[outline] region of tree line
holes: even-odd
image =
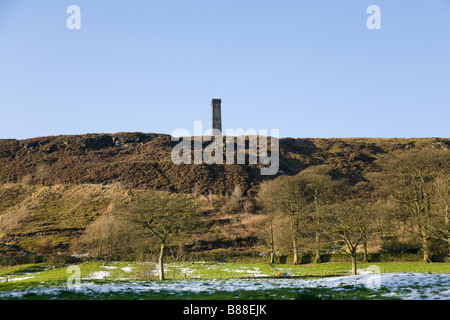
[[[344,252],[351,256],[353,274],[357,273],[356,259],[358,250],[363,251],[366,262],[369,242],[380,244],[393,237],[406,237],[420,243],[424,261],[430,262],[433,249],[433,245],[448,253],[450,249],[450,192],[449,165],[450,159],[448,150],[428,150],[424,151],[413,151],[384,157],[377,161],[375,170],[356,183],[338,175],[334,169],[326,165],[314,166],[304,170],[295,176],[286,176],[262,183],[258,197],[267,216],[263,224],[265,242],[270,252],[273,263],[277,241],[280,246],[286,246],[286,239],[289,239],[294,264],[299,263],[299,251],[313,253],[315,262],[321,262],[321,254],[325,252]]]

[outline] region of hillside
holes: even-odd
[[[196,186],[200,193],[207,194],[210,190],[215,194],[224,194],[233,190],[237,183],[246,191],[254,191],[258,184],[263,179],[257,166],[250,165],[174,165],[171,160],[171,150],[178,142],[172,142],[169,135],[136,133],[118,133],[116,134],[94,134],[46,137],[23,140],[0,140],[0,183],[17,183],[52,185],[57,184],[100,184],[104,185],[118,183],[128,188],[149,188],[188,193]],[[336,169],[336,174],[346,176],[355,180],[361,179],[366,171],[370,170],[374,160],[385,154],[412,149],[441,148],[450,148],[450,139],[437,138],[423,139],[303,139],[282,138],[280,142],[280,173],[292,175],[311,165],[329,164]]]
[[[176,142],[172,142],[169,135],[136,133],[118,133],[47,137],[22,140],[0,140],[0,236],[9,246],[0,246],[0,252],[34,252],[45,241],[50,242],[57,251],[66,252],[83,233],[86,228],[103,214],[111,211],[114,201],[127,201],[132,189],[154,189],[185,193],[196,192],[205,195],[204,218],[210,228],[190,243],[192,252],[216,252],[224,249],[227,253],[258,249],[259,244],[255,231],[250,222],[256,216],[252,210],[236,212],[226,207],[227,196],[239,185],[244,193],[243,201],[250,203],[262,179],[271,179],[276,176],[262,177],[258,165],[176,165],[171,162],[171,151]],[[312,165],[329,164],[337,176],[345,176],[354,181],[363,180],[366,173],[374,170],[374,161],[392,153],[400,153],[413,149],[450,148],[450,139],[302,139],[282,138],[280,142],[280,174],[293,175]]]

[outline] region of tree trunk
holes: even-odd
[[[273,223],[271,219],[270,224],[270,260],[271,262],[269,263],[274,263],[275,253],[275,240],[274,238]]]
[[[298,221],[296,215],[291,211],[291,215],[290,219],[291,227],[291,232],[293,248],[293,256],[294,254],[293,261],[293,265],[298,264],[298,255],[297,240],[296,236],[298,231]]]
[[[364,229],[362,233],[363,250],[364,257],[363,258],[363,262],[366,263],[368,262],[368,256],[367,251],[368,253],[367,247],[367,243],[366,232]]]
[[[316,232],[315,235],[315,258],[314,263],[321,263],[320,250],[320,236],[318,232]]]
[[[424,262],[428,262],[427,263],[431,262],[430,252],[429,243],[429,237],[425,234],[423,234],[422,239],[423,257]]]
[[[352,275],[357,275],[357,265],[356,252],[356,248],[354,251],[353,249],[351,253],[352,263]]]
[[[161,281],[165,280],[164,273],[164,261],[165,247],[165,243],[161,243],[161,247],[159,259],[159,280]]]
[[[298,264],[298,253],[297,242],[295,238],[293,240],[293,256],[294,254],[293,261],[293,265]]]

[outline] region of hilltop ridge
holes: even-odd
[[[274,178],[261,176],[257,165],[204,165],[200,164],[184,165],[177,165],[171,162],[171,150],[178,142],[171,141],[170,135],[162,134],[136,132],[131,133],[67,135],[43,137],[21,140],[6,139],[0,140],[0,183],[19,182],[44,185],[63,184],[111,184],[118,183],[128,188],[145,188],[187,193],[191,193],[194,186],[201,193],[223,194],[233,191],[235,185],[240,185],[245,192],[253,193],[261,180]],[[412,149],[441,148],[450,148],[450,139],[442,138],[421,138],[413,139],[394,138],[390,139],[368,138],[280,138],[280,163],[279,174],[293,175],[312,165],[328,164],[335,169],[337,175],[345,176],[355,181],[363,179],[365,172],[372,170],[373,161],[390,153],[397,153]]]

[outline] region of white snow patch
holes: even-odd
[[[100,280],[105,278],[111,276],[110,272],[104,271],[99,271],[97,272],[93,272],[86,277],[82,279],[91,280]]]
[[[188,276],[193,274],[194,272],[195,271],[190,268],[186,267],[184,268],[180,268],[179,271],[181,274],[186,275]]]
[[[9,277],[0,277],[0,282],[10,282],[21,281],[33,278],[35,276],[28,276],[24,277],[17,277],[13,278]]]
[[[258,277],[267,277],[267,275],[262,272],[258,267],[251,267],[253,268],[247,267],[243,267],[239,269],[235,269],[223,268],[219,270],[223,272],[236,273],[245,273],[249,275],[249,276]]]

